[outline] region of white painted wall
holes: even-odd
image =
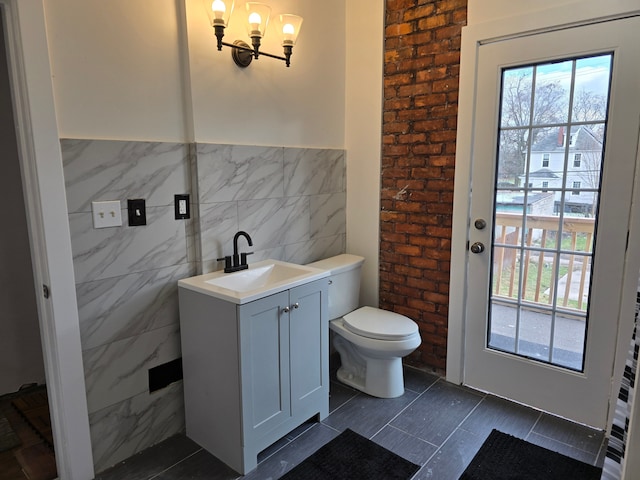
[[[632,11],[639,7],[638,0],[609,0],[605,2],[594,0],[538,0],[534,2],[526,0],[468,0],[468,25],[474,25],[526,14],[548,10],[543,16],[546,16],[548,25],[570,23],[581,18],[593,18],[613,16],[619,13]],[[566,11],[570,14],[557,14],[551,9],[568,5]],[[531,25],[538,27],[537,22],[532,19]]]
[[[346,7],[347,37],[345,127],[345,147],[347,151],[347,252],[365,257],[360,297],[362,305],[379,306],[379,223],[383,80],[384,22],[385,0],[349,0]]]
[[[178,141],[184,140],[186,126],[183,101],[182,70],[180,59],[179,26],[177,14],[177,0],[44,0],[48,39],[59,133],[61,138]]]
[[[544,10],[564,4],[579,3],[584,3],[576,0],[536,0],[535,2],[524,0],[468,0],[468,25],[472,25],[514,16],[529,12]]]

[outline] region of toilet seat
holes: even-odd
[[[405,316],[392,312],[383,310],[376,308],[365,306],[343,316],[343,324],[346,329],[357,335],[378,340],[402,340],[418,334],[418,326],[414,321]]]

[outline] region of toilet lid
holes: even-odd
[[[347,314],[343,318],[343,324],[345,328],[354,333],[369,338],[385,340],[401,340],[418,333],[418,326],[414,321],[402,315],[372,307],[362,307],[352,312]]]

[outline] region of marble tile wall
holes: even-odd
[[[346,243],[345,155],[343,150],[222,145],[216,144],[196,144],[196,161],[197,195],[200,211],[200,231],[196,239],[201,255],[200,270],[204,273],[220,269],[221,264],[215,260],[233,252],[232,236],[239,230],[244,230],[253,238],[253,248],[241,243],[242,251],[254,251],[251,262],[271,258],[298,263],[307,263],[344,252]]]
[[[154,393],[148,393],[148,369],[180,357],[180,347],[177,284],[179,279],[195,274],[195,260],[192,251],[194,220],[174,220],[174,194],[191,193],[190,145],[175,143],[63,139],[61,143],[73,254],[86,386],[95,469],[100,471],[184,429],[184,411],[181,381]],[[93,229],[91,201],[121,200],[123,223],[121,227]],[[143,197],[146,201],[147,226],[128,227],[126,199]]]
[[[239,230],[246,230],[254,240],[250,262],[270,258],[305,263],[345,251],[345,152],[338,150],[125,141],[61,139],[73,254],[87,394],[95,468],[100,471],[184,429],[184,412],[181,381],[150,395],[147,381],[148,369],[180,357],[177,280],[223,267],[215,259],[232,253],[232,236]],[[121,200],[123,227],[93,229],[90,202],[98,200]],[[128,227],[126,199],[145,198],[147,210],[147,226]],[[174,220],[173,194],[191,193],[192,220]]]

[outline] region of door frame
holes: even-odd
[[[465,27],[462,31],[461,60],[458,117],[451,259],[450,296],[448,324],[447,358],[446,379],[452,383],[461,384],[464,378],[465,342],[465,325],[468,243],[469,238],[470,192],[471,183],[475,105],[476,101],[476,76],[479,47],[485,43],[549,32],[561,29],[640,15],[637,3],[632,0],[615,0],[604,5],[597,1],[589,0],[580,3],[579,9],[575,3]],[[636,291],[640,269],[640,252],[628,249],[625,260],[624,284],[618,317],[617,345],[612,387],[609,398],[613,399],[617,396],[633,324]],[[636,172],[630,222],[629,244],[640,239],[639,177],[640,156],[636,160]],[[611,425],[614,410],[610,408],[607,426]]]
[[[8,67],[13,99],[18,148],[29,234],[34,280],[56,458],[59,478],[81,480],[91,479],[94,475],[75,285],[62,161],[55,110],[51,70],[49,60],[43,0],[0,0],[0,7],[5,11]],[[50,292],[48,299],[43,294],[43,285],[48,285]]]

